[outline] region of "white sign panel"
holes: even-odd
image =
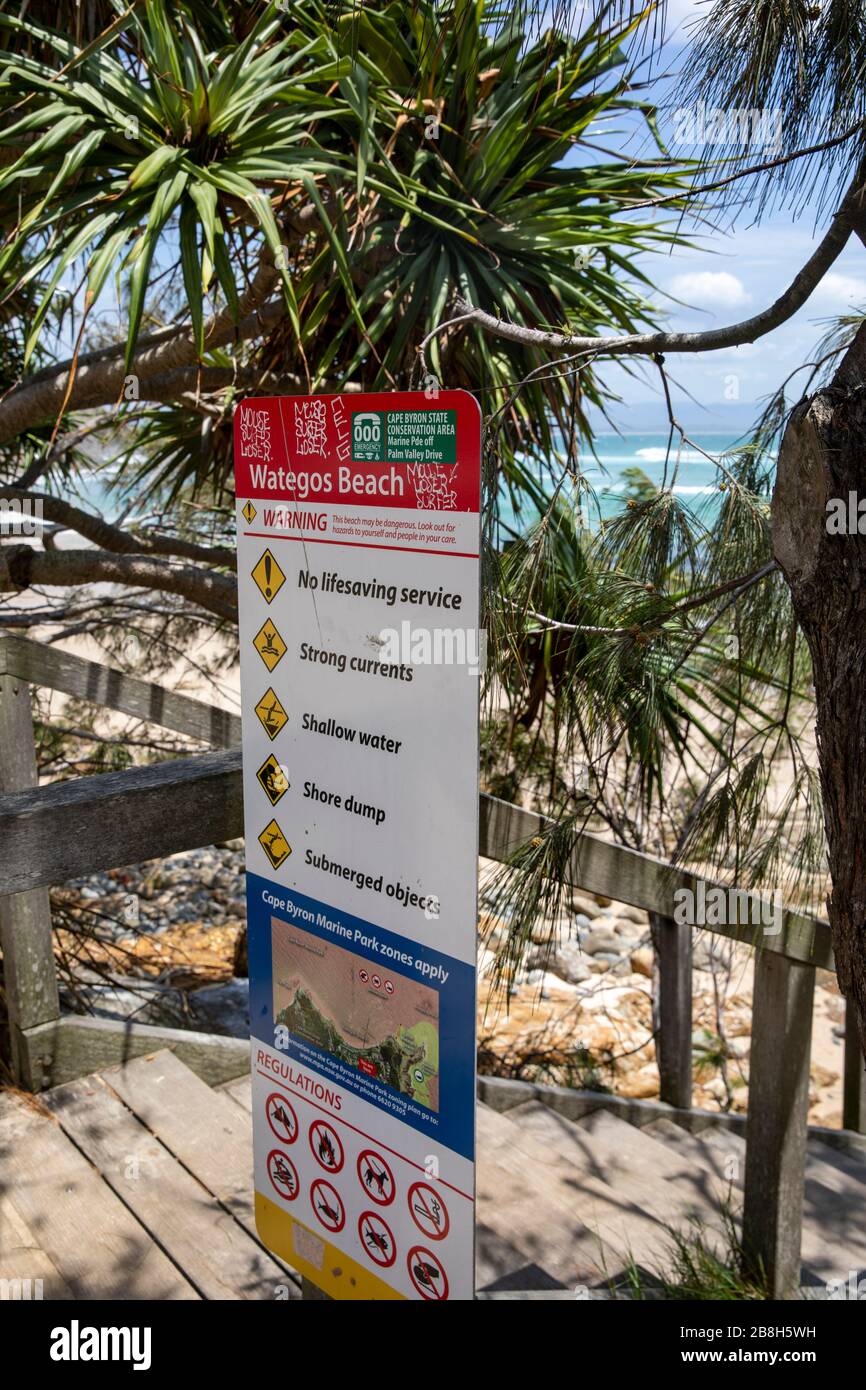
[[[473,1297],[476,919],[478,763],[480,416],[472,396],[455,390],[429,400],[423,393],[249,399],[236,408],[235,442],[257,1226],[266,1244],[334,1298],[440,1301]]]

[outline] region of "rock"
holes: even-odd
[[[580,953],[574,947],[570,951],[558,952],[552,968],[557,975],[571,985],[578,985],[589,979],[592,973],[588,962],[580,958]]]
[[[616,1086],[616,1093],[627,1098],[636,1099],[651,1099],[659,1094],[659,1080],[657,1074],[653,1072],[639,1072],[619,1077]]]
[[[616,917],[621,920],[625,920],[645,928],[648,926],[648,913],[644,910],[633,906],[629,904],[617,904],[616,909]]]
[[[591,930],[592,926],[592,921],[588,915],[582,911],[577,913],[574,924],[577,929],[582,932]]]
[[[596,894],[594,895],[594,900],[600,908],[608,908],[612,906],[612,902],[613,900],[605,896]]]
[[[614,930],[623,938],[629,940],[638,940],[645,934],[646,928],[642,925],[628,919],[617,917],[610,919],[610,926]],[[606,919],[604,924],[607,925]]]
[[[594,918],[598,915],[600,910],[598,905],[590,895],[573,893],[570,900],[571,911],[579,915],[583,915],[590,919]]]
[[[813,1082],[821,1087],[827,1087],[833,1085],[838,1079],[838,1073],[818,1063],[813,1062],[810,1068],[810,1077]]]
[[[206,987],[195,991],[189,998],[190,1010],[201,1031],[244,1038],[249,1036],[249,980],[232,980],[224,983]]]
[[[651,980],[653,974],[654,952],[651,947],[641,947],[631,953],[630,962],[633,972]]]
[[[607,973],[610,969],[610,962],[607,960],[598,960],[593,957],[587,963],[587,967],[592,974],[600,974]]]
[[[530,933],[530,939],[533,944],[542,946],[546,944],[555,943],[557,935],[556,929],[549,921],[539,921],[533,927]]]
[[[583,941],[583,949],[586,954],[593,956],[600,952],[609,953],[618,958],[621,951],[621,943],[615,932],[609,927],[596,925],[588,932],[586,937]]]
[[[622,963],[622,958],[618,952],[596,951],[593,958],[596,960],[606,960],[612,965],[618,965]]]
[[[529,969],[543,970],[552,974],[571,985],[577,985],[589,978],[591,973],[578,945],[572,942],[565,942],[558,949],[549,951],[543,946],[529,953],[526,964]]]
[[[714,1077],[703,1084],[703,1089],[716,1100],[723,1103],[727,1101],[727,1091],[724,1083],[721,1077]]]

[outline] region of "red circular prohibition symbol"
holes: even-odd
[[[410,1213],[418,1229],[427,1237],[436,1240],[444,1239],[450,1228],[450,1218],[444,1202],[437,1192],[428,1183],[416,1182],[410,1187],[407,1197]]]
[[[271,1183],[278,1195],[286,1201],[294,1201],[298,1194],[300,1189],[299,1179],[294,1164],[278,1149],[274,1149],[269,1154],[267,1160],[267,1170]]]
[[[407,1257],[407,1266],[413,1285],[422,1298],[429,1301],[443,1301],[448,1298],[449,1290],[448,1280],[443,1266],[435,1255],[422,1247],[412,1247]]]
[[[345,1207],[336,1189],[322,1179],[317,1179],[310,1186],[310,1201],[317,1219],[330,1233],[339,1233],[345,1224]]]
[[[390,1228],[378,1214],[369,1211],[362,1213],[358,1223],[358,1230],[363,1250],[373,1262],[385,1269],[394,1264],[396,1257],[396,1246]]]
[[[357,1167],[359,1179],[373,1201],[382,1206],[386,1206],[393,1202],[396,1190],[395,1181],[390,1168],[383,1158],[374,1151],[365,1149],[358,1154]]]
[[[266,1116],[270,1127],[275,1136],[283,1143],[289,1145],[294,1143],[298,1137],[299,1129],[297,1117],[293,1108],[287,1100],[279,1093],[274,1093],[267,1097],[266,1106]]]
[[[314,1156],[321,1167],[330,1173],[339,1173],[344,1165],[344,1154],[341,1142],[337,1134],[333,1128],[322,1120],[317,1120],[311,1126],[309,1132],[309,1143]]]

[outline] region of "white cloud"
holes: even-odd
[[[813,294],[814,303],[821,307],[843,312],[853,308],[860,308],[866,305],[866,280],[857,276],[831,271],[824,278]]]
[[[751,296],[739,278],[727,271],[697,271],[684,273],[674,277],[669,286],[669,292],[676,298],[696,308],[713,309],[734,309],[743,307],[751,302]]]

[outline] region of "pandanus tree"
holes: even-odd
[[[40,499],[50,529],[44,545],[6,544],[0,551],[0,592],[16,594],[63,585],[65,612],[92,629],[93,611],[67,595],[89,582],[107,583],[124,624],[192,615],[230,624],[237,610],[228,533],[231,408],[240,393],[446,385],[478,391],[487,419],[488,616],[498,677],[520,728],[552,718],[547,794],[561,827],[530,850],[528,894],[555,892],[563,847],[588,804],[622,841],[717,865],[743,884],[797,882],[820,865],[826,831],[833,888],[830,911],[843,987],[866,1014],[865,873],[856,797],[866,752],[866,702],[861,687],[863,538],[827,535],[822,501],[855,486],[864,340],[852,321],[837,374],[794,410],[780,397],[753,438],[722,461],[715,510],[696,516],[675,492],[679,431],[672,403],[670,466],[661,489],[635,498],[604,526],[586,527],[590,408],[608,404],[607,364],[649,365],[671,398],[666,366],[677,354],[708,351],[770,334],[805,302],[851,236],[863,236],[863,16],[854,0],[720,0],[706,10],[679,99],[783,106],[783,149],[761,165],[733,150],[686,171],[659,144],[643,157],[610,151],[629,122],[655,128],[628,45],[658,39],[664,4],[556,5],[542,34],[523,7],[475,3],[233,5],[114,0],[108,4],[0,9],[1,202],[0,297],[6,340],[0,360],[0,467],[7,494]],[[745,323],[694,335],[660,331],[637,254],[672,244],[684,206],[703,218],[733,189],[748,188],[760,200],[820,187],[828,230],[780,300]],[[108,457],[113,487],[136,504],[122,525],[71,499],[73,487]],[[535,521],[512,535],[496,522],[502,497]],[[812,680],[818,709],[820,790],[807,740]],[[563,750],[582,763],[580,807],[563,768]],[[53,545],[50,526],[76,530],[89,547]],[[780,764],[790,777],[782,800],[768,794]],[[772,445],[786,429],[777,469]]]
[[[776,301],[745,321],[706,331],[598,336],[546,331],[538,325],[491,315],[463,296],[456,309],[496,339],[544,348],[551,362],[643,361],[659,372],[670,415],[671,445],[664,484],[655,495],[625,507],[591,546],[598,573],[588,591],[556,584],[558,608],[538,615],[538,628],[562,640],[570,635],[572,680],[558,683],[564,714],[598,773],[595,802],[619,833],[641,841],[644,826],[670,820],[666,840],[683,859],[716,865],[743,886],[817,883],[828,869],[831,889],[827,904],[840,986],[859,1017],[861,1038],[866,1040],[866,828],[859,797],[866,770],[866,609],[863,602],[866,541],[862,524],[866,325],[856,304],[804,365],[795,387],[783,382],[740,449],[718,461],[719,500],[702,525],[679,504],[674,489],[683,439],[668,373],[681,355],[731,348],[769,336],[802,308],[848,244],[866,241],[866,16],[862,0],[716,0],[697,11],[677,91],[677,106],[738,112],[775,112],[778,142],[771,154],[716,139],[697,160],[687,209],[696,216],[734,219],[738,207],[754,218],[783,207],[793,222],[806,213],[824,225],[815,248]],[[556,882],[576,813],[528,850],[514,897],[522,923]],[[525,553],[519,566],[530,597],[551,551],[550,524],[518,542]],[[698,730],[702,768],[696,770],[681,733]],[[624,2],[616,8],[624,18],[638,7]],[[611,778],[611,756],[617,747],[622,755]]]

